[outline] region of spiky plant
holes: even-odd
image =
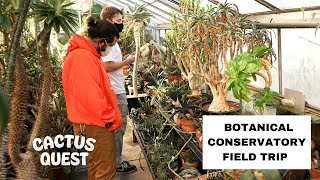
[[[141,57],[140,57],[141,37],[141,33],[147,25],[149,23],[149,19],[152,15],[146,11],[145,12],[144,5],[140,5],[142,6],[137,6],[133,9],[134,8],[129,7],[130,11],[126,16],[125,21],[125,25],[129,27],[129,29],[133,30],[136,49],[135,50],[135,59],[133,71],[133,86],[134,90],[133,94],[134,96],[138,96],[138,91],[137,84],[138,80],[137,76],[138,70],[138,63]]]
[[[20,41],[23,29],[25,23],[31,0],[24,0],[26,1],[21,1],[20,6],[18,20],[14,30],[14,34],[12,39],[12,43],[10,47],[10,52],[9,52],[7,76],[6,86],[6,90],[7,94],[11,94],[12,86],[14,78],[15,64],[16,64],[17,54],[19,53],[20,49]],[[12,1],[12,2],[16,2],[15,1]],[[19,2],[20,1],[16,1],[17,2]]]
[[[27,153],[21,153],[20,148],[21,150],[21,141],[24,135],[22,130],[24,127],[24,122],[26,118],[27,114],[28,106],[28,97],[29,93],[27,88],[28,86],[28,81],[25,67],[24,66],[24,62],[19,58],[16,62],[15,77],[16,77],[14,89],[12,95],[10,116],[9,117],[10,121],[8,145],[8,153],[12,162],[16,169],[18,179],[26,180],[31,179],[37,179],[37,170],[35,166],[35,162],[31,152],[27,150]]]
[[[69,3],[64,0],[50,0],[47,2],[36,2],[32,4],[33,13],[37,22],[43,22],[44,26],[45,34],[41,46],[41,54],[42,60],[41,65],[43,72],[43,78],[41,94],[39,109],[38,115],[34,125],[28,146],[30,149],[32,146],[33,139],[37,137],[43,137],[46,132],[47,120],[49,119],[51,102],[52,101],[51,88],[52,75],[51,74],[51,64],[47,48],[49,43],[50,38],[50,34],[53,28],[59,34],[61,27],[69,37],[74,31],[74,29],[77,25],[76,20],[77,16],[75,11],[70,8],[74,3]]]
[[[47,132],[46,130],[49,118],[51,107],[51,76],[51,64],[47,48],[49,43],[51,30],[54,29],[58,34],[61,28],[70,36],[71,32],[73,32],[73,27],[77,25],[76,22],[77,14],[69,8],[73,3],[67,3],[63,0],[51,0],[44,2],[36,2],[32,4],[33,14],[38,23],[44,21],[44,34],[41,43],[41,54],[42,62],[41,60],[42,74],[42,84],[40,102],[38,114],[34,123],[28,145],[27,146],[27,153],[20,153],[20,143],[23,135],[21,130],[23,127],[25,117],[27,110],[27,98],[28,92],[26,88],[28,80],[26,78],[25,70],[23,66],[24,62],[20,59],[16,66],[16,79],[13,99],[12,100],[10,115],[10,122],[8,146],[10,158],[14,164],[17,174],[17,179],[38,179],[37,174],[37,170],[33,162],[35,162],[32,151],[32,145],[34,138],[45,136]]]

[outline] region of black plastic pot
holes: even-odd
[[[206,105],[211,104],[211,101],[208,101],[200,104],[202,115],[233,115],[240,114],[242,107],[240,106],[237,108],[233,110],[224,112],[217,112],[205,110],[203,107]],[[235,103],[236,102],[230,101],[227,102]]]
[[[141,102],[145,102],[148,98],[149,100],[149,95],[144,93],[145,94],[138,94],[138,96],[128,95],[127,94],[128,108],[129,112],[131,112],[131,109],[134,108],[138,108],[140,107],[139,98]]]

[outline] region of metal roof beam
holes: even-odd
[[[278,28],[276,27],[283,28],[314,28],[318,25],[320,21],[320,17],[319,16],[313,17],[313,14],[318,12],[315,10],[308,10],[310,11],[298,12],[289,12],[274,14],[257,15],[249,16],[246,19],[259,22],[261,26],[272,28]]]
[[[169,16],[171,15],[167,12],[153,5],[151,5],[155,2],[158,2],[156,1],[155,1],[151,3],[149,3],[143,0],[138,0],[140,1],[155,9]]]
[[[109,0],[109,2],[118,7],[125,8],[126,8],[126,5],[128,5],[122,2],[117,1]],[[108,6],[108,2],[107,2],[100,0],[95,0],[95,2],[99,2],[97,3],[101,4],[105,6]]]
[[[172,6],[165,2],[162,1],[164,0],[157,0],[156,2],[160,3],[168,8],[175,9],[173,10],[180,11],[179,5],[178,5],[176,3],[170,2],[173,4],[177,5],[179,7],[178,8],[174,6]],[[167,1],[169,0],[165,0]]]
[[[220,2],[216,0],[207,0],[210,2],[216,5],[220,4]]]
[[[170,21],[170,19],[159,14],[151,10],[146,8],[146,10],[151,12],[156,15],[168,21]],[[136,3],[130,0],[126,0],[134,4],[139,4],[137,3]]]
[[[301,12],[302,14],[302,9],[300,8],[294,8],[290,9],[286,9],[274,11],[261,12],[246,14],[247,15],[257,16],[262,15],[268,15],[275,14],[284,13],[297,12]],[[320,6],[314,6],[312,7],[306,7],[305,6],[304,11],[307,11],[320,10]]]
[[[264,0],[253,0],[255,1],[272,10],[273,11],[277,11],[282,10],[277,7]]]

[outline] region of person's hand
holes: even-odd
[[[135,56],[131,55],[129,55],[126,60],[126,61],[128,64],[132,64],[135,60]]]

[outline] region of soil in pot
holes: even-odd
[[[206,102],[205,102],[200,105],[202,111],[202,115],[230,115],[239,114],[241,110],[241,107],[240,103],[235,102],[231,101],[228,101],[228,103],[230,107],[230,111],[220,112],[218,112],[208,111],[209,107],[211,103],[210,101]]]

